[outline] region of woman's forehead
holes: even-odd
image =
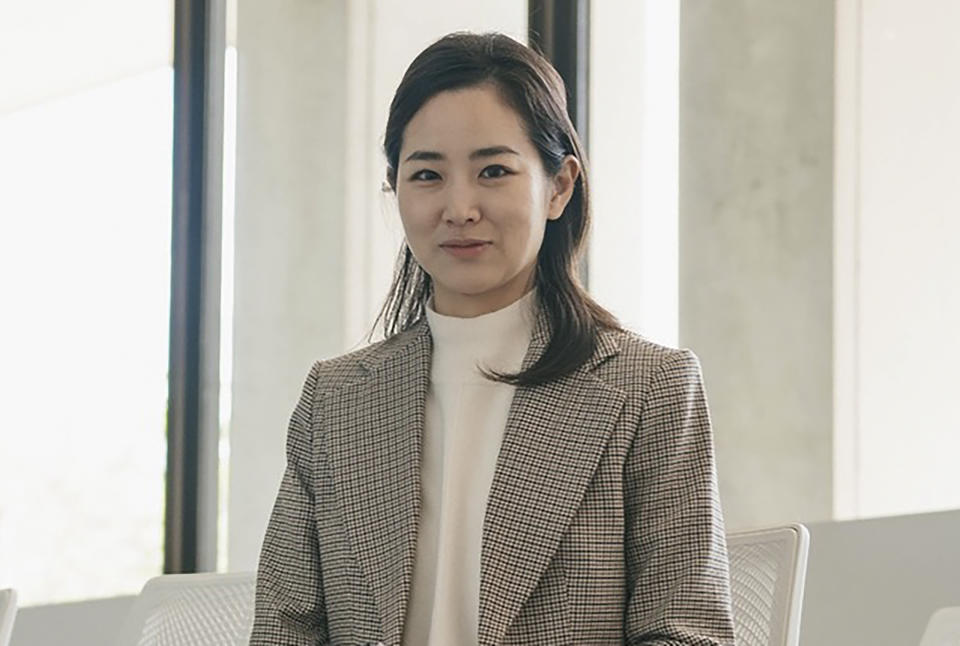
[[[425,150],[440,153],[445,156],[467,156],[478,149],[506,145],[522,155],[531,153],[533,147],[526,135],[520,115],[504,101],[494,87],[488,84],[469,88],[441,92],[429,99],[412,118],[405,128],[401,153],[401,161],[413,151]]]

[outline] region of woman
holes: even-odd
[[[697,361],[692,353],[655,345],[628,331],[589,297],[577,281],[577,263],[589,222],[585,156],[566,113],[564,85],[555,70],[537,53],[501,34],[452,34],[429,46],[410,65],[391,104],[384,145],[389,186],[396,196],[406,240],[382,315],[386,340],[313,366],[291,420],[287,446],[288,463],[265,538],[259,566],[252,644],[399,644],[412,645],[577,644],[729,644],[733,643],[724,534],[717,494],[710,424]]]

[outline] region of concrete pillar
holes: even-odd
[[[264,531],[283,469],[286,425],[312,361],[338,353],[343,344],[342,309],[345,299],[344,229],[346,125],[346,2],[297,0],[279,3],[239,0],[237,20],[238,74],[233,377],[230,440],[229,569],[254,570]]]
[[[813,521],[832,517],[832,251],[834,9],[832,0],[770,3],[764,0],[690,1],[681,2],[680,30],[679,173],[679,276],[680,344],[694,349],[701,358],[715,425],[721,493],[729,529],[794,520]]]

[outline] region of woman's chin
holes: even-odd
[[[447,276],[447,280],[438,280],[434,279],[438,286],[449,292],[466,296],[478,296],[490,291],[494,291],[501,285],[498,281],[492,280],[488,277],[478,276],[474,274],[479,272],[462,272],[463,275],[457,276]]]
[[[491,286],[474,284],[469,284],[465,285],[451,285],[444,288],[448,295],[458,298],[481,298],[490,293],[495,288]]]

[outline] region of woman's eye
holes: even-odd
[[[500,178],[512,173],[502,165],[492,165],[483,169],[481,176],[485,178]]]
[[[437,179],[439,178],[439,175],[433,171],[426,169],[422,169],[413,174],[410,179],[413,181],[427,181]]]

